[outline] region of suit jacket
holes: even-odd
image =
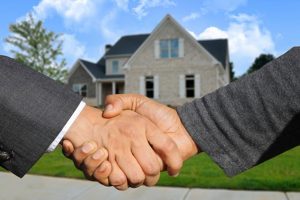
[[[19,63],[12,59],[4,56],[0,56],[0,159],[0,165],[20,177],[24,176],[34,164],[44,153],[62,129],[69,119],[80,103],[81,97],[74,93],[64,85],[60,84],[45,76],[32,70],[32,69]]]
[[[195,101],[178,108],[178,112],[186,128],[200,148],[209,154],[220,167],[223,168],[228,175],[235,175],[300,144],[300,47],[295,47],[283,55],[264,66],[262,69],[249,75]]]

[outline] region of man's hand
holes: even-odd
[[[82,170],[87,180],[97,181],[102,184],[107,186],[110,185],[108,178],[111,173],[112,169],[111,163],[108,160],[108,151],[104,148],[97,148],[97,143],[93,141],[85,143],[79,148],[75,150],[73,144],[68,140],[63,140],[62,143],[63,150],[63,154],[67,157],[73,160],[74,164],[78,169]]]
[[[120,94],[116,95],[111,95],[106,97],[106,107],[103,113],[104,118],[109,118],[114,117],[120,114],[124,110],[131,110],[141,115],[142,115],[150,120],[165,133],[167,133],[175,142],[179,148],[183,159],[185,160],[196,154],[201,149],[198,149],[195,143],[190,136],[183,125],[176,111],[164,105],[154,101],[144,96],[136,94]]]
[[[176,145],[168,136],[164,134],[150,121],[131,111],[123,112],[118,116],[109,120],[102,118],[102,113],[100,110],[86,106],[63,139],[69,140],[74,145],[75,149],[80,149],[79,147],[88,141],[96,141],[98,147],[104,147],[108,150],[109,160],[111,164],[112,170],[108,180],[101,180],[100,182],[105,184],[109,183],[119,189],[125,189],[128,187],[127,180],[129,181],[130,186],[137,186],[143,183],[150,185],[157,182],[161,166],[161,162],[158,157],[149,145],[149,142],[155,150],[161,155],[164,161],[170,168],[171,174],[177,174],[182,165],[182,159]],[[95,167],[95,165],[89,165],[85,158],[83,161],[80,156],[75,156],[71,157],[76,160],[77,166],[84,170],[89,171],[87,174],[96,178],[90,167]]]

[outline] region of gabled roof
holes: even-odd
[[[228,43],[227,39],[202,40],[196,41],[192,36],[188,34],[186,30],[179,25],[170,15],[167,15],[154,30],[151,34],[147,34],[129,35],[121,37],[104,55],[97,63],[93,63],[85,60],[80,59],[79,61],[85,68],[92,77],[94,81],[96,79],[123,78],[125,75],[105,75],[105,59],[109,57],[120,56],[125,56],[130,57],[129,62],[139,50],[138,49],[142,48],[147,39],[148,41],[158,27],[160,27],[163,22],[167,20],[170,20],[191,38],[195,43],[198,48],[203,50],[210,58],[222,64],[225,69],[228,59]]]
[[[98,63],[94,63],[81,59],[80,58],[80,62],[86,67],[89,72],[91,72],[96,79],[100,78],[104,76],[105,76],[105,66],[103,66],[103,67],[97,64]]]
[[[99,63],[94,63],[81,59],[80,60],[80,61],[93,76],[97,79],[103,79],[120,78],[124,78],[124,75],[106,75],[105,72],[105,59],[101,58],[98,62]]]
[[[102,64],[105,65],[105,61],[104,57],[106,56],[121,55],[129,55],[133,54],[148,37],[151,34],[141,34],[139,35],[130,35],[121,37],[111,48],[101,59],[98,63],[101,61]],[[198,44],[199,43],[213,56],[220,62],[222,63],[225,68],[226,64],[226,60],[228,48],[228,40],[226,39],[213,39],[211,40],[198,40]]]
[[[205,49],[202,45],[197,42],[194,37],[174,19],[171,15],[167,14],[155,28],[147,38],[142,44],[136,51],[129,59],[126,63],[124,68],[130,68],[131,63],[139,54],[142,50],[142,49],[146,48],[146,47],[151,39],[155,37],[159,31],[160,30],[161,30],[164,25],[169,23],[178,29],[182,34],[186,35],[189,40],[195,45],[195,50],[201,51],[204,54],[206,54],[207,58],[211,60],[214,64],[219,64],[220,62]]]
[[[228,40],[226,39],[216,39],[212,40],[199,40],[198,42],[212,55],[220,62],[221,62],[224,68],[226,67],[226,64],[228,52]]]
[[[130,35],[121,37],[111,48],[105,55],[105,56],[124,55],[130,55],[134,53],[146,39],[150,34],[140,34],[138,35]]]

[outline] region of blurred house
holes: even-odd
[[[173,18],[167,14],[150,34],[131,35],[123,36],[113,45],[106,45],[104,55],[96,64],[79,58],[71,70],[68,80],[68,84],[74,91],[83,96],[87,104],[95,106],[102,105],[106,96],[110,94],[127,93],[137,93],[145,95],[162,103],[170,105],[180,105],[211,92],[229,83],[229,56],[228,43],[227,39],[205,40],[198,41],[193,37]]]

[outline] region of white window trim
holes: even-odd
[[[180,75],[179,76],[179,97],[181,98],[185,98],[186,95],[184,94],[186,93],[185,88],[185,76],[186,75],[182,74]]]
[[[154,99],[159,99],[159,77],[160,76],[156,75],[154,77]]]
[[[145,95],[145,76],[140,76],[139,79],[139,92],[141,95]]]
[[[186,94],[185,97],[188,98],[195,98],[196,94],[196,90],[194,89],[196,89],[195,76],[194,74],[186,74],[185,77],[185,84],[187,80],[193,80],[194,82],[194,87],[188,88],[186,85],[185,89],[186,93],[185,91]],[[194,96],[192,97],[187,97],[187,90],[191,90],[192,88],[194,92]],[[186,77],[188,76],[193,76],[191,77]]]
[[[159,55],[156,55],[157,56],[161,59],[169,59],[180,58],[182,56],[183,58],[183,52],[180,52],[184,49],[181,46],[181,38],[172,38],[168,39],[162,39],[158,40],[158,53],[157,50],[154,51]],[[161,54],[161,48],[160,43],[162,40],[166,40],[168,45],[168,56],[166,57],[162,57]],[[172,57],[171,55],[173,54],[171,53],[172,51],[171,41],[174,40],[177,39],[178,41],[178,48],[177,57]],[[155,46],[155,50],[156,49],[157,49],[157,43]]]
[[[86,96],[84,97],[88,97],[88,84],[86,83],[73,83],[72,88],[72,89],[75,93],[74,88],[74,86],[77,85],[81,86],[80,87],[81,89],[83,85],[86,85]],[[80,89],[79,94],[81,96],[82,96],[82,92]]]
[[[195,74],[195,98],[200,98],[201,96],[201,79],[200,74]]]
[[[153,97],[148,97],[151,98],[155,98],[155,77],[154,76],[146,76],[145,79],[145,94],[148,98],[147,93],[148,91],[152,91],[153,93]],[[151,89],[147,88],[147,83],[146,85],[147,79],[147,77],[151,80],[152,80],[153,88]]]
[[[119,60],[112,60],[112,64],[111,73],[114,74],[118,74],[119,72],[120,64]],[[115,66],[114,65],[115,61],[117,64],[117,71],[116,72],[113,70]]]

